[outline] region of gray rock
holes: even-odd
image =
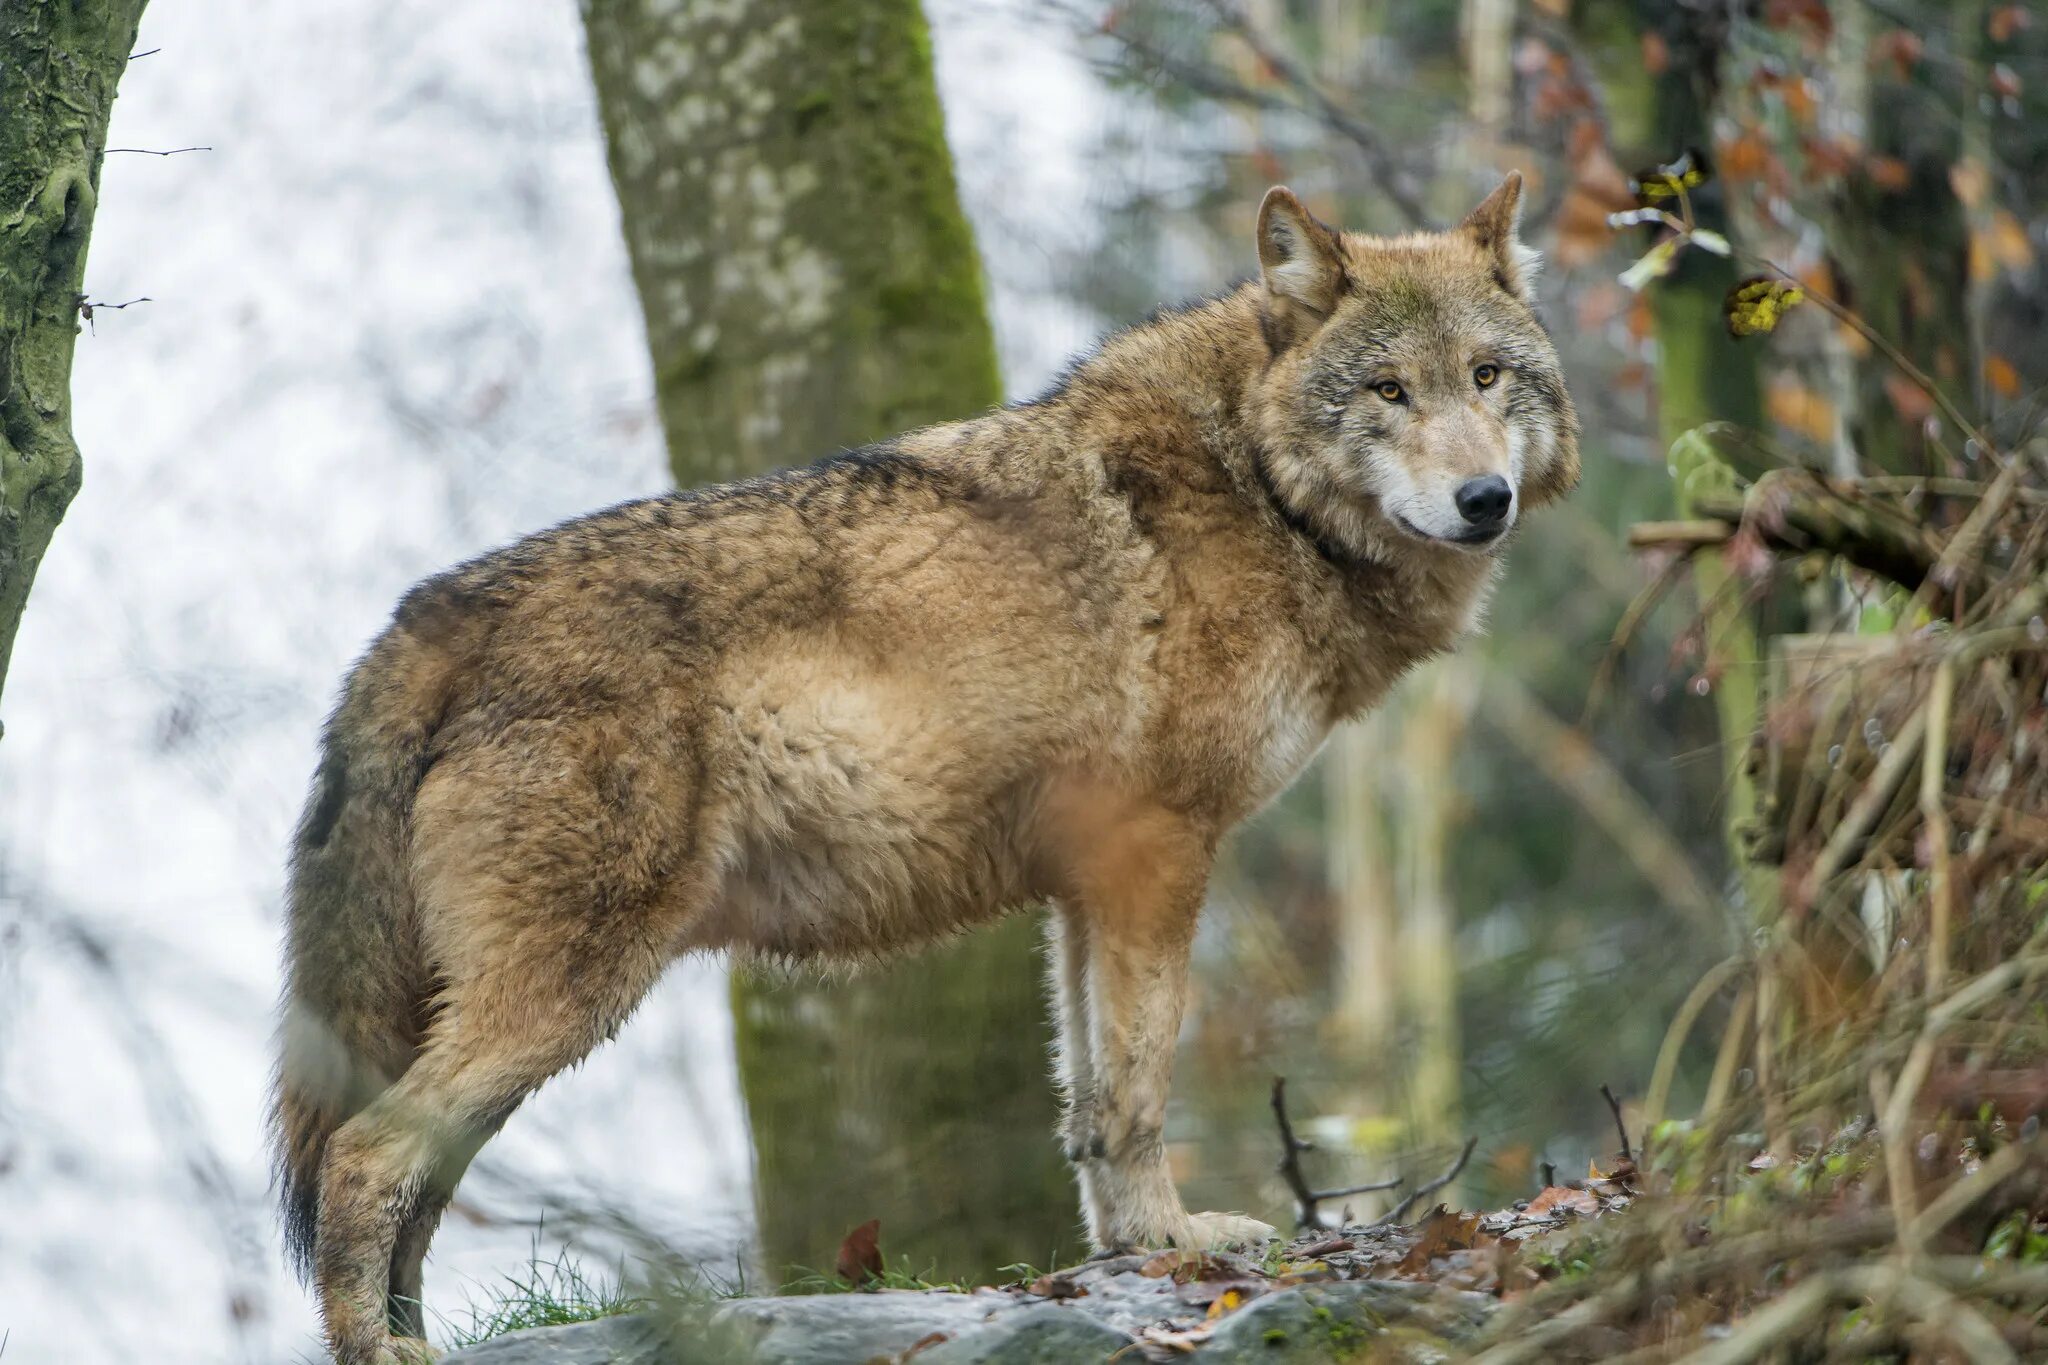
[[[655,1365],[665,1359],[662,1331],[653,1315],[637,1314],[606,1318],[570,1326],[530,1329],[507,1334],[446,1355],[441,1365]]]
[[[711,1328],[727,1331],[752,1353],[747,1359],[759,1365],[862,1365],[869,1360],[897,1355],[935,1331],[956,1334],[984,1325],[993,1314],[1014,1307],[1008,1297],[1000,1294],[972,1295],[942,1292],[882,1291],[878,1292],[736,1300],[712,1315]]]
[[[1347,1281],[1297,1287],[1265,1295],[1229,1316],[1195,1356],[1206,1365],[1293,1365],[1344,1360],[1358,1354],[1370,1336],[1397,1321],[1407,1321],[1442,1336],[1455,1337],[1469,1333],[1486,1314],[1479,1295],[1443,1294],[1430,1285],[1388,1281]]]
[[[1097,1321],[1076,1305],[1060,1307],[1047,1305],[1018,1308],[998,1315],[991,1323],[968,1331],[917,1354],[916,1365],[1099,1365],[1133,1345],[1133,1337]]]

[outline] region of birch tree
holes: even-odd
[[[0,13],[0,687],[4,684],[16,631],[39,564],[81,480],[81,461],[71,428],[70,371],[80,318],[86,252],[97,203],[111,107],[134,42],[145,0],[8,0]]]
[[[1002,396],[974,241],[958,203],[931,66],[928,32],[916,0],[757,0],[747,3],[582,0],[590,59],[655,371],[658,403],[678,484],[692,486],[759,472],[991,406]],[[1072,1240],[1073,1194],[1050,1137],[1055,1119],[1030,924],[1018,920],[852,982],[770,984],[743,974],[732,990],[741,1079],[754,1140],[761,1249],[769,1271],[831,1265],[840,1237],[867,1218],[882,1218],[884,1246],[965,1274],[1047,1254]]]

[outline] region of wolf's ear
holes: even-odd
[[[1334,232],[1311,215],[1288,188],[1274,186],[1265,196],[1260,208],[1257,226],[1258,251],[1269,306],[1267,314],[1282,345],[1288,345],[1313,331],[1335,307],[1346,286],[1340,245]]]
[[[1518,234],[1522,181],[1519,171],[1511,171],[1502,182],[1461,224],[1460,230],[1472,237],[1492,258],[1496,280],[1505,291],[1527,302],[1530,298],[1535,276],[1542,262],[1539,254],[1519,241]]]

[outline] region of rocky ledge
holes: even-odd
[[[1430,1360],[1479,1329],[1496,1303],[1489,1252],[1456,1246],[1481,1240],[1479,1218],[1438,1213],[1453,1226],[1345,1230],[1302,1238],[1259,1260],[1227,1253],[1127,1255],[1100,1260],[1024,1283],[969,1292],[896,1290],[734,1300],[694,1314],[643,1313],[566,1327],[514,1333],[452,1354],[445,1365],[703,1365],[1082,1365],[1167,1359],[1273,1365],[1344,1360],[1363,1353],[1369,1344],[1400,1345],[1407,1359]],[[1447,1272],[1466,1255],[1471,1259],[1470,1276]],[[1438,1272],[1426,1279],[1410,1278],[1419,1264]]]

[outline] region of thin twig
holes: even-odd
[[[1288,1116],[1285,1103],[1285,1077],[1275,1077],[1271,1094],[1271,1104],[1282,1141],[1283,1155],[1277,1168],[1297,1201],[1297,1228],[1322,1230],[1327,1226],[1322,1220],[1318,1208],[1319,1202],[1364,1193],[1391,1190],[1404,1183],[1404,1177],[1396,1176],[1390,1180],[1335,1189],[1317,1191],[1309,1185],[1300,1164],[1300,1154],[1314,1149],[1314,1144],[1296,1136]]]
[[[1478,1137],[1469,1137],[1455,1162],[1441,1175],[1412,1192],[1386,1214],[1369,1226],[1376,1228],[1395,1225],[1420,1201],[1448,1185],[1462,1172],[1476,1148]]]
[[[1431,219],[1418,194],[1408,185],[1408,175],[1372,127],[1344,110],[1301,66],[1264,39],[1247,15],[1228,0],[1208,0],[1208,6],[1226,31],[1234,33],[1267,68],[1310,103],[1323,124],[1350,140],[1363,154],[1384,195],[1412,225],[1424,225]]]
[[[1623,1119],[1621,1104],[1607,1084],[1600,1085],[1600,1092],[1610,1108],[1620,1141],[1623,1160],[1633,1165],[1634,1157]]]
[[[165,150],[123,147],[105,148],[105,154],[117,154],[121,153],[140,154],[162,157],[168,157],[191,152],[212,151],[212,146],[189,146]]]

